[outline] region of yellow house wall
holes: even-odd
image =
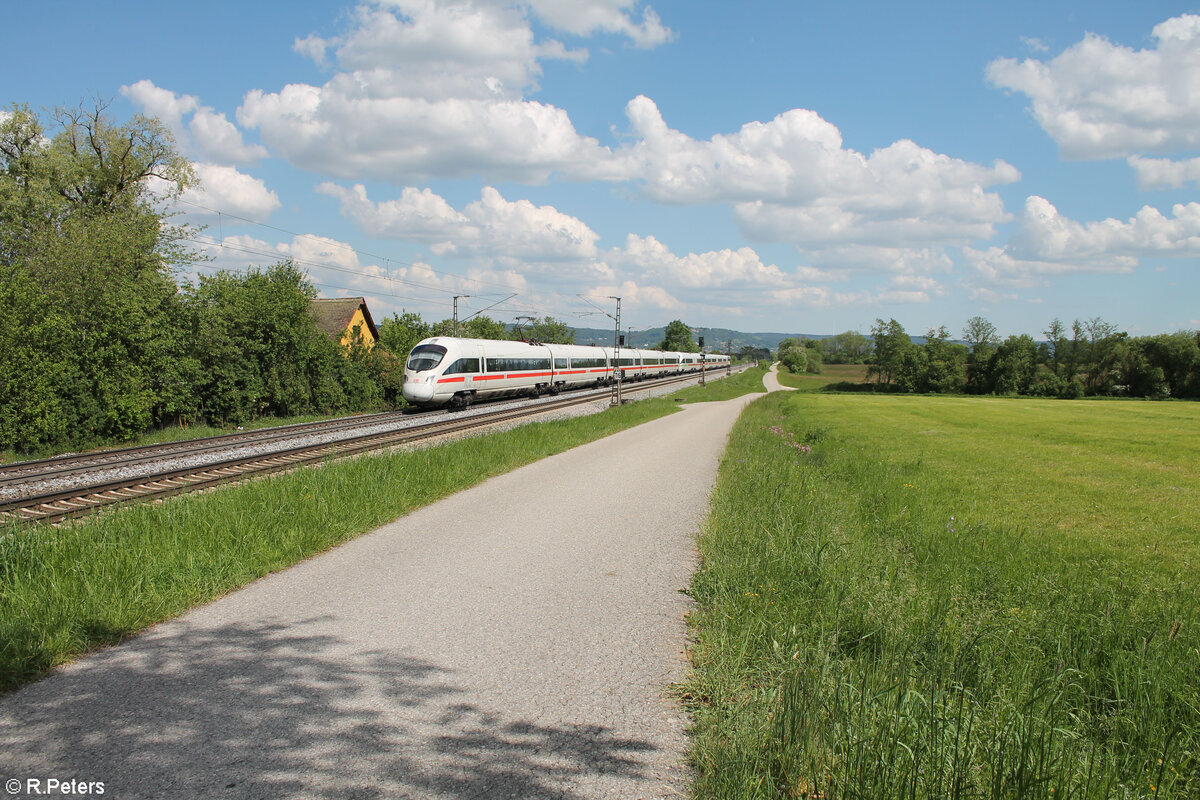
[[[347,348],[351,346],[354,340],[353,334],[356,326],[360,326],[359,329],[362,340],[365,346],[369,348],[373,347],[375,340],[369,328],[366,324],[361,307],[355,311],[355,312],[340,341],[342,346]]]

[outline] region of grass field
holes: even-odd
[[[692,747],[700,798],[1195,798],[1200,792],[1200,404],[1101,403],[983,398],[797,394],[777,393],[750,406],[734,431],[702,543],[703,566],[694,579],[695,674],[680,691],[697,716]]]
[[[779,374],[779,380],[782,385],[806,391],[817,391],[831,384],[844,382],[861,383],[866,381],[867,365],[853,365],[829,364],[823,365],[821,374],[791,374],[781,367]]]
[[[666,397],[632,403],[590,416],[531,425],[411,452],[358,458],[211,491],[69,522],[61,527],[11,524],[0,528],[0,692],[11,689],[51,668],[233,590],[261,576],[286,567],[452,493],[541,458],[673,412],[676,396],[688,402],[725,399],[762,388],[762,370],[753,370]]]

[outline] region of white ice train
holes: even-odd
[[[651,377],[727,367],[731,361],[727,355],[690,353],[621,348],[618,354],[610,347],[552,344],[529,342],[434,337],[423,340],[412,350],[406,365],[402,394],[409,403],[421,406],[464,406],[478,399],[525,395],[535,396],[581,386],[612,384],[619,369],[622,381],[633,381]]]

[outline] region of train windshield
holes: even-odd
[[[441,345],[428,344],[426,345],[419,345],[412,350],[407,365],[407,369],[416,372],[426,371],[438,367],[448,350]]]

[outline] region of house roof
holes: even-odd
[[[311,301],[311,311],[319,327],[336,341],[340,341],[350,325],[356,311],[361,310],[367,328],[374,340],[379,340],[379,334],[363,297],[315,299]]]

